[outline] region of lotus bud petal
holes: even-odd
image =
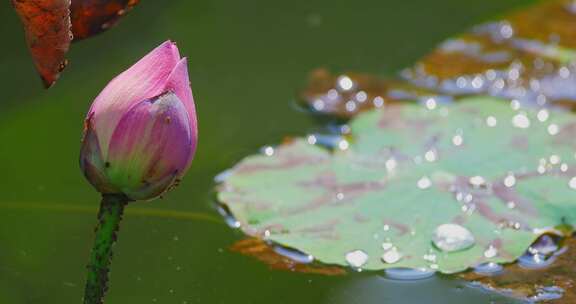
[[[127,70],[112,80],[95,100],[87,116],[81,152],[81,166],[87,179],[102,194],[123,194],[133,200],[148,200],[157,197],[175,185],[187,170],[195,152],[197,141],[197,125],[194,102],[189,84],[186,59],[180,57],[174,43],[168,41],[158,47]]]

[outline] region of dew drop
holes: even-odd
[[[317,141],[317,139],[315,135],[309,135],[307,138],[307,142],[312,145],[315,145]]]
[[[432,183],[431,184],[431,180],[427,177],[423,177],[419,179],[417,183],[418,188],[422,189],[426,189],[430,187]]]
[[[486,184],[486,180],[481,176],[472,176],[474,177],[470,177],[469,182],[472,186],[476,187],[480,187]]]
[[[383,244],[382,242],[382,248],[386,251],[387,251],[393,248],[394,247],[392,243],[388,242],[384,242]]]
[[[334,100],[338,99],[339,98],[339,94],[337,90],[333,89],[330,89],[327,93],[327,95],[326,95],[329,99]]]
[[[437,259],[437,258],[436,254],[435,254],[431,252],[428,253],[423,256],[423,259],[428,262],[435,263]]]
[[[472,87],[475,89],[480,89],[484,84],[484,79],[480,76],[475,76],[471,82]]]
[[[346,262],[351,266],[357,268],[359,268],[366,264],[366,261],[367,263],[369,257],[368,256],[364,251],[360,250],[355,250],[346,254],[345,257]]]
[[[321,99],[317,99],[312,103],[313,109],[317,111],[320,111],[324,110],[325,106],[325,102]]]
[[[516,178],[513,173],[509,173],[505,178],[504,181],[504,185],[509,188],[514,186],[516,183]]]
[[[551,135],[555,135],[559,133],[559,128],[557,124],[550,124],[547,129],[548,133]]]
[[[572,189],[576,190],[576,177],[572,177],[569,182],[569,187]]]
[[[365,102],[367,100],[368,96],[366,92],[364,91],[359,91],[355,96],[356,100],[361,103]]]
[[[560,77],[565,79],[569,78],[571,73],[568,67],[564,66],[559,69],[558,73]]]
[[[384,99],[382,97],[378,96],[374,98],[373,101],[374,106],[378,108],[382,107],[384,104]]]
[[[544,109],[541,109],[537,114],[537,118],[540,122],[544,122],[549,119],[549,114],[548,110]]]
[[[435,99],[433,98],[428,98],[427,100],[426,98],[425,104],[426,108],[430,110],[434,110],[437,106],[437,103]]]
[[[546,168],[545,165],[540,164],[537,168],[537,172],[540,174],[544,174],[546,172]]]
[[[516,114],[513,118],[512,123],[515,127],[524,129],[530,127],[530,121],[528,117],[523,113],[518,113],[520,114]]]
[[[435,150],[430,150],[426,152],[424,156],[425,160],[429,162],[433,162],[437,160],[437,154]]]
[[[395,159],[391,158],[392,159],[388,159],[385,163],[386,168],[388,172],[393,171],[396,169],[397,165],[397,163]]]
[[[354,112],[356,110],[357,106],[355,101],[351,100],[350,100],[346,102],[345,107],[348,112]]]
[[[515,81],[519,79],[520,75],[520,69],[518,68],[511,68],[508,72],[508,79],[512,81]],[[517,104],[519,105],[519,102],[516,99]],[[519,106],[518,107],[515,110],[519,109]]]
[[[394,247],[384,253],[381,257],[382,261],[385,263],[389,264],[393,264],[399,262],[402,258],[402,254],[398,251],[396,247]]]
[[[499,32],[502,37],[502,38],[507,39],[511,38],[514,34],[514,31],[510,23],[506,22],[502,22]]]
[[[463,142],[463,138],[462,135],[455,135],[454,137],[453,135],[452,141],[453,145],[457,146],[461,146]]]
[[[495,127],[497,124],[497,120],[494,116],[490,116],[486,118],[486,125],[490,127]]]
[[[520,109],[520,102],[518,100],[514,99],[512,101],[511,99],[510,105],[512,109],[516,111]]]
[[[440,225],[436,228],[433,234],[432,240],[434,245],[439,249],[446,252],[451,252],[465,250],[475,245],[475,239],[471,232],[466,228],[462,226],[457,224],[450,223]]]
[[[549,160],[552,165],[556,165],[560,163],[561,159],[560,156],[554,154],[549,157]]]
[[[343,139],[344,140],[340,140],[338,144],[338,148],[341,150],[347,150],[349,147],[349,142],[347,140]]]
[[[267,156],[273,156],[275,151],[274,152],[274,148],[270,146],[267,146],[263,148],[263,153]]]
[[[486,70],[485,74],[487,79],[491,81],[495,80],[497,75],[496,71],[493,69],[488,69],[490,70]]]
[[[345,75],[341,75],[343,76],[338,77],[337,82],[339,88],[344,91],[348,91],[352,89],[354,85],[354,83],[351,78]]]
[[[498,252],[497,248],[492,245],[490,245],[484,252],[484,256],[487,258],[493,258],[497,256]]]
[[[495,88],[501,90],[505,87],[506,84],[504,80],[500,78],[496,80],[493,85],[494,87]]]

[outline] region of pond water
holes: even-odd
[[[173,38],[190,63],[190,76],[198,108],[200,140],[195,162],[180,186],[161,200],[129,206],[115,251],[110,291],[106,303],[410,303],[515,303],[511,300],[447,276],[435,276],[416,281],[392,280],[379,273],[366,272],[334,277],[271,270],[256,259],[229,251],[229,247],[244,236],[227,226],[214,205],[214,176],[266,144],[278,143],[287,135],[302,135],[322,127],[308,115],[298,110],[294,101],[310,70],[323,66],[335,71],[353,70],[391,76],[431,50],[438,42],[488,18],[530,2],[525,0],[485,0],[477,1],[443,0],[384,1],[379,0],[337,1],[294,1],[272,4],[268,1],[183,0],[166,2],[144,0],[119,26],[100,36],[73,45],[69,58],[71,63],[56,86],[47,91],[42,89],[26,49],[19,21],[8,5],[0,7],[0,33],[4,40],[0,49],[0,81],[3,94],[0,108],[0,303],[79,303],[82,296],[86,262],[91,245],[99,197],[82,177],[77,162],[83,117],[94,97],[112,77],[164,40]]]

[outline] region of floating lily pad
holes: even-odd
[[[321,113],[333,115],[344,118],[350,117],[365,110],[369,110],[375,108],[381,108],[393,103],[411,101],[421,97],[427,97],[439,95],[438,93],[409,83],[401,80],[384,80],[372,75],[351,72],[340,75],[331,74],[328,70],[321,68],[311,72],[309,78],[309,85],[301,94],[302,99],[311,110],[317,113]]]
[[[401,73],[404,82],[399,80],[383,80],[373,76],[350,73],[332,76],[316,72],[312,73],[310,84],[302,94],[303,103],[315,112],[345,118],[349,118],[365,110],[382,107],[386,103],[402,100],[420,98],[424,100],[432,97],[444,100],[463,95],[482,94],[518,100],[521,104],[542,106],[548,104],[559,104],[572,108],[576,108],[576,16],[576,5],[573,0],[549,0],[508,15],[499,20],[479,25],[463,34],[445,41],[429,54]]]
[[[333,151],[315,144],[315,137],[297,139],[275,148],[266,148],[264,154],[247,157],[232,169],[219,188],[218,199],[227,205],[248,235],[267,239],[314,256],[319,262],[375,270],[400,267],[435,269],[445,273],[457,272],[485,262],[510,263],[521,255],[540,234],[562,224],[573,224],[576,220],[576,140],[576,121],[570,113],[519,108],[516,104],[488,97],[465,99],[456,104],[436,107],[432,110],[424,106],[412,104],[390,106],[384,110],[365,112],[352,121],[350,138],[342,139]],[[446,247],[436,240],[450,237],[452,242],[468,242],[467,246]],[[464,228],[447,234],[438,228],[445,223]],[[457,231],[469,231],[469,235]]]

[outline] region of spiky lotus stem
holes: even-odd
[[[84,304],[102,304],[104,300],[104,296],[108,288],[108,280],[113,251],[113,246],[117,239],[117,235],[125,206],[130,201],[124,194],[103,194],[98,217],[98,222],[95,231],[95,240],[87,268],[88,272],[85,289]]]

